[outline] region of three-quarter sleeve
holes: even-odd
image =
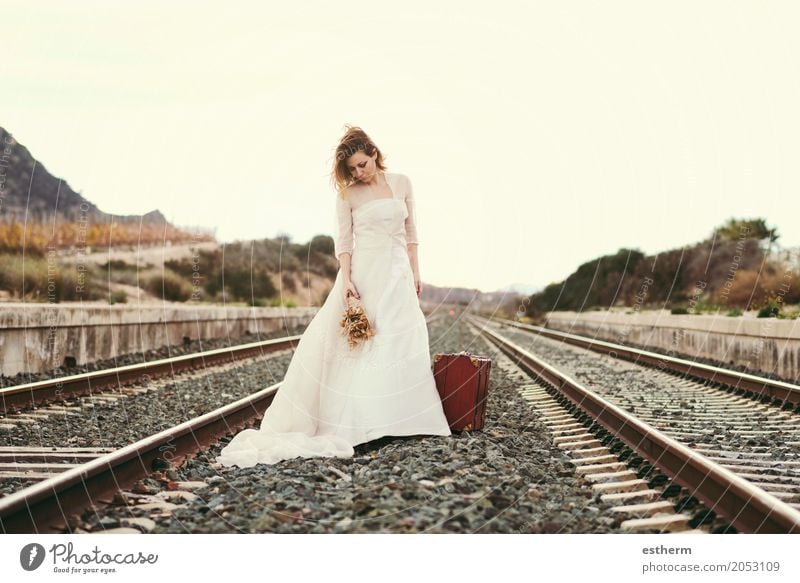
[[[417,225],[416,221],[415,202],[412,185],[410,180],[406,175],[405,180],[406,184],[405,189],[405,201],[408,212],[408,215],[405,221],[406,244],[418,244]]]
[[[344,199],[337,193],[336,211],[338,230],[336,238],[334,239],[335,255],[338,258],[340,254],[347,252],[352,254],[353,248],[353,230],[351,206],[349,200]]]

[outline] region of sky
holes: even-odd
[[[628,246],[650,254],[702,240],[729,218],[763,217],[780,232],[783,246],[800,246],[800,37],[797,33],[800,4],[791,1],[461,2],[263,3],[251,2],[5,2],[2,8],[4,57],[0,60],[0,123],[48,169],[108,213],[142,213],[158,208],[176,225],[213,228],[221,242],[288,235],[297,243],[319,234],[335,235],[335,193],[329,179],[334,150],[347,124],[363,127],[383,152],[389,171],[408,175],[417,200],[420,274],[424,283],[494,290],[516,282],[539,287],[564,279],[581,263]]]

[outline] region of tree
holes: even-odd
[[[770,246],[780,237],[775,227],[770,228],[766,223],[765,219],[760,218],[750,219],[738,219],[730,218],[723,226],[717,227],[714,231],[717,237],[731,240],[735,240],[747,238],[753,238],[759,240],[769,239]]]
[[[315,235],[310,242],[311,249],[316,252],[328,255],[333,255],[334,251],[334,241],[332,237],[328,235]]]

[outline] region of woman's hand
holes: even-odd
[[[418,273],[414,273],[413,277],[415,289],[418,297],[420,296],[422,289],[422,284],[421,279]]]
[[[343,287],[343,292],[342,290],[344,304],[346,304],[348,295],[353,295],[355,298],[360,299],[360,295],[357,290],[352,281],[345,281]]]

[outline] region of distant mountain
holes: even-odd
[[[167,220],[160,211],[154,210],[142,215],[117,215],[103,212],[95,205],[73,190],[66,181],[50,174],[42,163],[36,160],[25,146],[17,142],[11,133],[0,126],[0,175],[5,177],[5,187],[0,198],[0,222],[36,223],[51,222],[55,215],[58,219],[70,222],[86,221],[97,224],[142,222],[149,225],[167,224]]]
[[[484,292],[475,288],[445,287],[439,287],[423,282],[423,290],[420,299],[429,305],[456,304],[468,306],[473,310],[487,312],[485,311],[495,312],[502,309],[509,313],[516,311],[522,299],[531,294],[510,289],[516,286],[508,286],[503,290],[491,292]]]
[[[423,282],[422,299],[428,302],[450,304],[468,304],[477,301],[484,295],[479,289],[470,288],[439,287]]]
[[[506,293],[514,293],[522,295],[531,295],[536,292],[542,289],[542,286],[534,286],[529,284],[521,283],[514,283],[497,290],[497,292]]]

